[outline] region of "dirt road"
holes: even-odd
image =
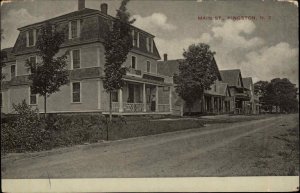
[[[299,158],[298,133],[299,129],[298,115],[285,115],[238,123],[208,125],[203,128],[187,130],[183,131],[123,140],[66,148],[44,152],[30,154],[10,155],[2,158],[1,174],[3,178],[70,178],[119,177],[176,177],[180,176],[184,177],[189,176],[258,176],[275,175],[298,175],[299,168]]]

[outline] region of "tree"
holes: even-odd
[[[3,61],[6,56],[7,58],[7,53],[3,51],[1,51],[1,58],[0,65],[1,73],[1,77],[0,77],[2,82],[3,79],[5,79],[5,76],[2,72],[2,67],[6,66],[5,65],[5,63]],[[3,29],[1,27],[1,43],[3,38],[4,39],[3,33]]]
[[[269,111],[270,112],[272,112],[274,106],[276,108],[276,112],[280,111],[281,113],[284,112],[290,113],[299,111],[298,110],[297,89],[295,85],[296,84],[291,83],[287,78],[279,79],[281,78],[275,78],[270,81],[271,82],[265,81],[260,81],[254,84],[254,88],[255,94],[259,95],[260,102],[262,103],[262,108]]]
[[[3,36],[4,32],[4,31],[1,27],[1,33],[0,31],[1,35],[1,42],[2,40],[3,38],[4,40],[4,34]]]
[[[58,92],[60,87],[68,82],[68,72],[66,68],[67,64],[66,61],[67,57],[66,52],[63,56],[55,57],[59,50],[64,40],[64,34],[63,30],[58,32],[48,21],[42,27],[39,33],[40,33],[37,40],[36,47],[38,50],[38,54],[41,58],[41,62],[37,63],[27,60],[26,63],[30,72],[29,78],[32,82],[31,85],[32,92],[36,93],[44,97],[44,102],[45,116],[46,118],[47,101],[47,97],[56,92]]]
[[[271,80],[270,84],[271,92],[267,94],[272,95],[272,104],[277,107],[276,108],[277,113],[279,108],[281,113],[284,112],[290,113],[298,109],[298,103],[296,98],[297,96],[297,89],[295,85],[296,84],[291,83],[287,78],[279,79],[281,78],[276,78]],[[295,107],[297,108],[292,108]]]
[[[109,94],[110,101],[109,104],[110,118],[110,122],[112,119],[112,92],[116,91],[122,88],[124,84],[122,77],[126,74],[127,68],[121,65],[126,61],[128,53],[132,48],[132,42],[131,29],[130,25],[136,20],[130,20],[130,15],[127,11],[126,5],[130,0],[122,0],[120,7],[117,11],[116,18],[113,22],[112,30],[108,32],[105,38],[104,44],[105,50],[105,60],[106,58],[104,73],[105,71],[104,84],[104,88]]]
[[[183,56],[184,60],[180,61],[179,68],[179,74],[174,74],[174,80],[176,91],[179,95],[186,103],[186,104],[189,109],[189,113],[191,112],[191,108],[195,101],[202,97],[204,93],[204,90],[210,89],[210,87],[214,82],[217,78],[217,70],[214,64],[213,66],[215,52],[211,52],[209,45],[202,43],[197,45],[193,44],[189,46],[188,50],[184,50]]]
[[[259,100],[262,105],[262,107],[261,108],[265,110],[269,110],[270,106],[267,102],[266,100],[267,94],[267,87],[269,83],[268,81],[259,81],[254,84],[254,90],[255,96],[256,94],[259,98]]]

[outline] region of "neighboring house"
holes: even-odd
[[[243,80],[240,69],[233,69],[231,70],[222,70],[220,71],[223,82],[227,83],[229,87],[232,98],[231,103],[230,105],[231,109],[230,111],[236,113],[234,114],[246,113],[246,102],[250,101],[249,89],[245,88],[244,85]]]
[[[12,52],[13,48],[6,48],[2,50],[1,51],[1,75],[3,78],[1,81],[1,83],[6,80],[8,80],[13,79],[16,75],[16,59],[13,53]],[[7,84],[3,84],[1,87],[0,99],[1,101],[1,112],[7,112],[9,108],[9,104],[7,99],[9,98],[8,93],[9,92],[4,92],[8,90],[8,86]],[[13,81],[12,84],[14,84]]]
[[[259,98],[254,92],[254,86],[253,82],[252,77],[245,77],[247,78],[243,78],[243,81],[244,87],[248,89],[248,95],[250,96],[250,100],[245,102],[245,110],[247,114],[259,114],[259,110],[260,106],[259,102]]]
[[[100,112],[107,113],[109,110],[109,96],[103,87],[104,68],[105,60],[105,52],[103,44],[105,35],[111,30],[112,24],[115,18],[107,14],[107,4],[101,4],[101,10],[89,9],[84,7],[84,0],[78,0],[78,10],[64,15],[47,20],[58,30],[65,29],[66,38],[59,51],[58,56],[68,52],[68,66],[70,83],[61,87],[59,92],[52,94],[47,101],[47,112],[51,113],[72,112]],[[123,65],[130,67],[130,71],[124,76],[125,84],[124,88],[113,93],[112,97],[113,113],[146,113],[150,112],[151,96],[154,96],[156,103],[154,113],[170,113],[171,93],[171,89],[172,81],[167,77],[157,74],[157,60],[161,59],[155,44],[153,35],[138,28],[132,26],[133,48],[128,55],[127,60]],[[2,89],[4,107],[1,109],[5,113],[12,113],[12,103],[19,103],[24,99],[32,106],[38,108],[40,112],[44,112],[43,102],[43,98],[31,92],[30,85],[28,78],[29,73],[24,63],[28,59],[38,62],[42,60],[37,55],[37,50],[35,46],[40,28],[46,21],[25,26],[18,29],[20,32],[13,49],[8,49],[13,58],[2,70],[7,76],[1,85]]]
[[[213,60],[213,65],[215,66],[217,79],[211,86],[211,90],[205,90],[203,98],[199,95],[199,99],[194,103],[192,108],[190,109],[192,113],[200,113],[204,114],[211,113],[216,114],[225,113],[229,113],[231,109],[230,105],[231,97],[230,91],[227,83],[223,82],[222,78],[215,60]],[[179,73],[179,63],[183,59],[173,60],[167,60],[167,54],[164,54],[164,60],[158,62],[158,73],[168,76],[172,76]],[[173,108],[173,114],[183,114],[190,111],[184,104],[184,102],[178,95],[175,91],[174,86],[172,90],[173,100],[172,104]]]

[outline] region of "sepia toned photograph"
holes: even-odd
[[[224,180],[249,178],[249,182],[238,181],[231,186],[231,191],[254,191],[255,185],[261,191],[299,191],[299,38],[298,1],[269,0],[97,0],[1,0],[1,180],[6,192],[31,192],[33,184],[44,186],[50,191],[58,191],[60,187],[68,188],[72,185],[62,185],[69,179],[74,179],[74,185],[90,192],[123,190],[121,184],[133,183],[136,188],[142,179],[153,181],[152,187],[143,186],[139,191],[181,191],[181,189],[169,189],[177,186],[190,187],[199,179],[199,183],[208,187],[207,191],[222,191],[211,185],[216,177],[216,182],[225,183]],[[79,183],[89,179],[86,183],[106,182],[107,187],[121,189],[97,189],[101,185],[92,189]],[[173,186],[158,183],[168,179],[174,179]],[[156,185],[162,189],[150,189]],[[63,191],[75,192],[72,188]],[[249,185],[245,190],[243,183]],[[204,191],[196,188],[192,191]],[[221,188],[229,188],[223,184]]]

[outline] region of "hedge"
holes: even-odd
[[[109,123],[107,117],[99,113],[97,114],[48,114],[46,119],[31,109],[24,101],[22,104],[15,105],[14,108],[17,113],[15,116],[7,117],[5,121],[1,123],[1,152],[5,154],[13,152],[22,152],[47,150],[58,147],[72,146],[77,144],[94,143],[103,140],[107,140],[107,130],[108,134],[109,140],[121,139],[156,134],[181,130],[186,129],[195,128],[203,126],[203,121],[199,120],[167,120],[169,121],[156,120],[150,117],[114,117],[111,123]]]

